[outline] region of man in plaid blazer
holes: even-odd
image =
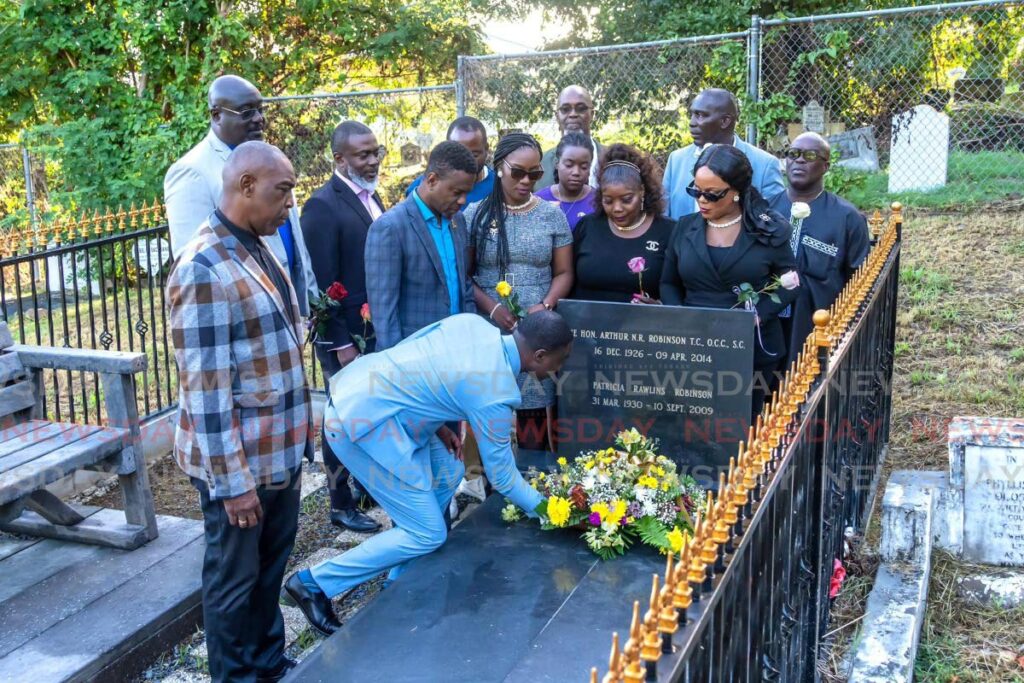
[[[294,172],[288,159],[276,147],[255,140],[236,147],[224,168],[224,193],[217,210],[205,220],[183,250],[170,275],[167,287],[172,338],[179,372],[179,415],[174,447],[177,462],[199,491],[205,523],[206,549],[203,571],[203,606],[211,676],[214,681],[277,681],[295,664],[284,657],[284,622],[276,600],[296,534],[302,457],[312,460],[312,416],[309,390],[302,363],[303,334],[296,293],[282,267],[263,239],[279,227],[293,205]]]
[[[375,330],[377,351],[388,349],[417,331],[450,315],[476,311],[470,280],[467,275],[468,235],[464,217],[459,212],[475,182],[477,165],[471,152],[459,143],[444,141],[431,150],[423,182],[406,199],[385,213],[370,226],[365,247],[366,288]]]

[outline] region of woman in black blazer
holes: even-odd
[[[715,144],[705,149],[695,164],[694,181],[685,191],[697,199],[699,212],[680,218],[667,250],[660,284],[663,304],[729,309],[738,306],[738,286],[747,282],[756,290],[762,290],[776,276],[783,277],[786,287],[781,287],[775,292],[781,302],[777,303],[763,293],[756,307],[755,321],[761,329],[755,335],[754,376],[752,386],[752,416],[760,413],[767,391],[775,387],[773,371],[786,355],[786,345],[778,314],[797,298],[798,282],[795,272],[795,261],[789,242],[791,231],[789,223],[771,209],[752,183],[752,168],[744,153],[732,145]]]

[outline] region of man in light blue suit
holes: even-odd
[[[701,92],[691,104],[689,129],[694,143],[670,154],[663,179],[663,185],[668,200],[668,215],[674,219],[697,212],[696,200],[686,193],[686,189],[693,181],[693,168],[702,150],[709,144],[730,144],[744,152],[753,167],[753,184],[767,201],[785,191],[779,160],[772,155],[738,138],[734,132],[739,112],[736,98],[731,92],[721,89],[708,89]]]
[[[504,335],[486,319],[473,314],[458,314],[425,327],[391,349],[357,359],[332,379],[323,432],[339,458],[394,521],[394,527],[323,563],[292,575],[285,584],[286,600],[300,607],[314,629],[328,636],[340,626],[329,600],[389,569],[394,580],[406,562],[441,547],[448,535],[443,514],[464,474],[458,439],[444,424],[467,419],[476,434],[482,463],[492,486],[533,517],[544,497],[527,484],[516,468],[510,437],[521,396],[515,377],[522,370],[544,378],[558,371],[571,351],[572,331],[558,313],[540,310],[524,318],[511,335]]]

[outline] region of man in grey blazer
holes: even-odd
[[[663,178],[663,185],[668,201],[668,215],[674,219],[697,212],[696,200],[686,193],[686,188],[693,182],[693,168],[701,152],[708,144],[732,144],[746,155],[753,169],[753,185],[769,203],[772,198],[784,191],[780,162],[776,157],[738,138],[734,132],[739,112],[735,96],[731,92],[721,89],[707,89],[698,94],[691,104],[689,128],[694,143],[670,154]]]
[[[222,172],[231,151],[245,141],[262,140],[266,122],[261,93],[248,81],[235,75],[225,75],[214,80],[209,89],[208,100],[211,123],[209,134],[168,169],[164,181],[164,200],[168,221],[172,254],[177,260],[203,223],[217,207],[222,195]],[[300,226],[298,209],[292,207],[285,222],[276,232],[265,239],[273,254],[284,267],[297,294],[301,315],[309,316],[308,297],[317,295],[316,282]]]
[[[430,153],[424,179],[409,197],[385,213],[370,226],[365,247],[366,290],[376,336],[376,350],[380,351],[394,346],[420,329],[453,314],[476,311],[468,274],[468,229],[460,210],[475,182],[477,165],[471,152],[458,142],[446,141],[437,145]]]

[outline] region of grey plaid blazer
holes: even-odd
[[[261,485],[284,482],[287,473],[299,466],[304,455],[311,459],[313,438],[310,395],[302,362],[303,330],[294,288],[281,294],[254,258],[213,214],[204,222],[175,263],[168,279],[167,293],[172,341],[179,371],[179,408],[174,450],[176,459],[183,472],[207,483],[211,498],[233,498]],[[290,306],[296,325],[289,324],[284,306]]]
[[[451,315],[449,295],[440,256],[434,241],[414,199],[410,196],[386,212],[370,226],[365,247],[366,288],[376,336],[376,350],[380,351],[394,346],[420,329]],[[461,312],[476,313],[471,282],[466,273],[468,254],[468,234],[464,216],[460,213],[451,219],[462,298]]]

